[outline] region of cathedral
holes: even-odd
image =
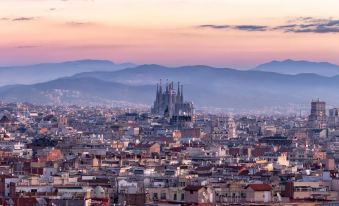
[[[153,114],[156,114],[171,118],[174,116],[193,116],[194,111],[193,104],[192,102],[184,102],[183,91],[183,85],[180,85],[179,81],[178,84],[177,89],[174,88],[174,84],[173,82],[169,83],[166,83],[166,87],[164,90],[162,86],[161,79],[160,82],[157,86],[156,99],[153,106],[152,111]]]

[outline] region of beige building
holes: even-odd
[[[155,187],[153,188],[147,188],[147,202],[169,201],[178,202],[184,202],[185,196],[185,192],[183,189],[183,187]]]
[[[206,186],[194,185],[189,185],[184,188],[184,195],[185,203],[213,203],[214,201],[214,194],[211,188],[205,187]]]
[[[216,204],[217,203],[234,203],[245,202],[246,200],[246,192],[245,188],[246,184],[245,182],[232,182],[234,183],[229,183],[219,184],[214,187],[215,197]]]
[[[325,200],[337,200],[338,196],[338,192],[336,191],[331,191],[331,182],[321,182],[323,181],[311,182],[302,181],[300,182],[291,182],[286,185],[285,190],[285,194],[292,199],[304,199]]]
[[[272,188],[270,185],[266,184],[249,184],[246,188],[246,201],[249,202],[271,202],[272,200]]]

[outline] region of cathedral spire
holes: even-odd
[[[159,92],[161,95],[162,93],[162,79],[160,79]]]
[[[178,96],[180,96],[180,82],[178,82],[177,95]]]
[[[156,94],[156,98],[155,102],[158,103],[159,101],[159,85],[157,82],[157,89]]]
[[[165,88],[162,87],[162,81],[160,78],[160,82],[157,85],[157,94],[156,99],[152,108],[152,113],[156,114],[163,115],[170,118],[174,116],[183,115],[185,116],[188,115],[190,116],[193,115],[194,110],[193,105],[191,102],[184,103],[183,92],[183,86],[180,82],[176,82],[170,81],[166,79]],[[177,83],[177,88],[176,86],[174,83]]]
[[[183,104],[183,85],[181,85],[181,101]]]
[[[166,94],[169,90],[169,86],[168,79],[166,79]]]

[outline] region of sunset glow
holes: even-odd
[[[223,67],[249,68],[266,61],[292,58],[316,61],[327,61],[338,64],[339,46],[339,2],[335,0],[286,0],[280,1],[266,0],[136,0],[13,0],[9,1],[0,1],[0,50],[1,54],[0,65],[24,64],[87,58],[96,59],[109,59],[117,62],[152,63],[168,65],[204,64]]]

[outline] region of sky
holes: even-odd
[[[317,61],[327,61],[339,65],[339,0],[333,0],[154,0],[0,0],[0,65],[9,65],[30,64],[46,62],[56,62],[79,59],[105,59],[120,63],[125,62],[131,62],[139,64],[148,64],[153,63],[171,66],[204,64],[214,66],[247,69],[268,61],[289,59]]]

